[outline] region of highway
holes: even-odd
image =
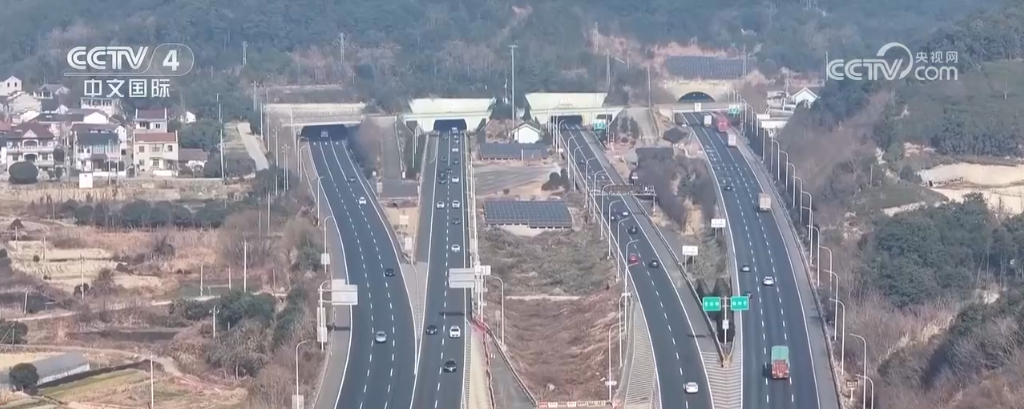
[[[805,311],[793,266],[779,227],[772,212],[757,212],[757,200],[762,188],[752,169],[736,148],[729,148],[722,135],[701,125],[702,121],[700,114],[690,113],[684,116],[705,149],[720,187],[731,184],[733,191],[723,191],[728,228],[731,229],[737,265],[750,265],[751,272],[739,272],[739,291],[750,294],[750,310],[745,312],[742,331],[744,335],[743,408],[836,408],[834,382],[820,382],[814,370],[824,371],[826,376],[831,376],[827,353],[813,358],[805,317],[809,311]],[[770,380],[765,366],[770,360],[770,348],[775,345],[789,346],[791,365],[789,380]],[[766,286],[761,282],[767,275],[775,278],[774,286]],[[773,195],[772,206],[783,206]],[[819,393],[819,387],[832,391]],[[820,337],[820,332],[811,335]]]
[[[679,296],[666,272],[665,268],[677,268],[667,251],[655,236],[654,227],[641,209],[638,200],[630,196],[609,196],[599,198],[605,218],[628,209],[630,217],[611,222],[612,230],[618,240],[621,253],[638,255],[639,261],[628,268],[632,289],[641,301],[641,309],[649,330],[654,353],[661,407],[665,409],[684,408],[712,409],[712,398],[701,354],[701,343],[714,342],[711,334],[701,315],[699,302],[688,296]],[[626,183],[610,165],[595,138],[586,138],[579,127],[571,127],[560,131],[570,159],[591,180],[597,179],[595,186]],[[686,394],[684,384],[696,381],[700,390],[695,394]],[[660,268],[648,268],[648,262],[658,259]],[[637,234],[628,234],[631,225],[638,226]]]
[[[413,408],[453,409],[462,407],[462,398],[466,381],[466,338],[470,337],[467,312],[470,300],[468,290],[448,289],[447,277],[449,268],[462,268],[468,266],[467,223],[471,204],[467,205],[466,181],[465,140],[461,135],[447,135],[427,144],[436,148],[433,152],[429,152],[423,164],[421,196],[427,203],[420,209],[430,209],[428,213],[420,213],[420,219],[429,218],[427,231],[418,231],[419,240],[426,240],[428,275],[424,329],[432,325],[437,328],[437,334],[424,334],[420,346],[419,372]],[[456,372],[443,372],[442,367],[447,360],[454,360],[457,364]],[[456,325],[462,332],[460,339],[449,337],[449,330]],[[439,173],[449,169],[445,184],[439,184]],[[457,137],[462,143],[452,143]]]
[[[401,271],[395,240],[368,183],[351,159],[341,140],[336,137],[332,140],[312,137],[309,144],[315,167],[323,185],[323,194],[339,231],[346,258],[346,266],[351,283],[359,286],[359,304],[353,308],[352,340],[342,383],[338,391],[323,390],[321,394],[337,394],[335,408],[340,409],[411,409],[415,377],[415,335],[408,293],[401,273],[386,278],[385,270],[389,268]],[[376,343],[374,337],[377,330],[387,333],[387,342]]]

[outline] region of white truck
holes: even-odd
[[[727,135],[727,146],[730,147],[736,147],[737,145],[737,137],[735,133],[731,132],[730,131]]]
[[[758,210],[762,212],[766,212],[771,210],[771,199],[769,195],[765,193],[758,194]]]
[[[714,124],[713,117],[711,114],[704,114],[703,117],[703,126],[707,128],[711,128]]]

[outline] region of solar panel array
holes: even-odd
[[[533,228],[572,228],[572,218],[567,203],[562,200],[537,201],[489,200],[484,202],[484,215],[485,223],[489,225],[523,225]]]
[[[744,77],[744,68],[742,59],[699,56],[675,56],[667,58],[666,63],[666,67],[670,74],[688,79],[719,80],[732,80]]]
[[[387,199],[410,198],[417,198],[419,193],[418,188],[419,183],[414,180],[407,180],[386,178],[381,180],[382,186],[381,197]]]
[[[528,161],[544,159],[548,157],[548,146],[540,144],[500,143],[495,143],[482,143],[479,147],[479,153],[480,159],[487,160],[524,160]]]

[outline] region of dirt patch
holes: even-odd
[[[478,196],[481,198],[493,198],[515,200],[547,200],[553,197],[563,197],[565,193],[563,190],[546,191],[541,188],[544,183],[548,180],[549,175],[543,175],[532,181],[513,187],[506,189],[508,193],[504,191],[498,192],[491,194]]]
[[[606,249],[595,226],[588,226],[575,231],[545,232],[532,237],[519,237],[500,229],[491,229],[481,232],[481,263],[491,265],[492,274],[503,279],[507,314],[506,343],[512,364],[533,394],[542,401],[570,401],[599,400],[604,398],[608,355],[606,340],[608,332],[616,322],[616,302],[619,296],[614,280],[614,265],[606,257]],[[496,280],[489,280],[488,305],[486,313],[492,323],[501,323],[501,290]]]
[[[385,214],[388,220],[394,228],[401,247],[406,253],[411,255],[412,247],[407,248],[405,244],[407,240],[413,240],[413,244],[417,235],[417,227],[419,224],[419,206],[405,207],[398,207],[384,206]]]
[[[947,181],[960,179],[963,183],[983,187],[1004,187],[1017,184],[1024,184],[1024,165],[1010,166],[986,165],[967,163],[957,163],[939,166],[918,172],[925,182],[930,181],[940,183]]]
[[[42,389],[39,395],[65,403],[72,408],[103,408],[107,405],[116,405],[122,407],[146,407],[149,403],[150,394],[149,373],[143,370],[127,369],[91,377],[55,387]],[[161,408],[185,409],[189,408],[227,408],[240,403],[245,397],[245,390],[214,387],[205,383],[170,377],[158,372],[153,386],[155,398]]]

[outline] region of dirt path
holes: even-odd
[[[5,318],[6,320],[13,321],[24,322],[39,321],[53,319],[72,317],[81,313],[77,311],[65,311],[17,318]],[[150,304],[140,307],[154,307],[170,305],[174,300],[156,300],[148,302]],[[106,309],[106,311],[117,311],[135,308],[139,308],[139,305],[133,305],[126,304]],[[196,301],[206,301],[214,299],[214,296],[204,296],[202,297],[190,297],[189,300]]]

